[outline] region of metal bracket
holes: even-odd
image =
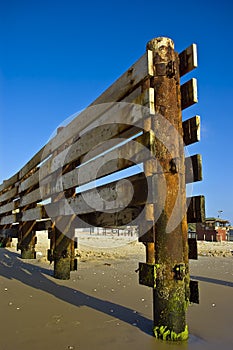
[[[175,62],[173,61],[169,61],[166,67],[166,73],[167,77],[171,78],[172,77],[175,75]]]
[[[175,266],[173,270],[174,274],[175,274],[174,277],[177,280],[183,280],[185,276],[185,264],[182,263],[180,264],[175,265]]]

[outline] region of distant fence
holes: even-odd
[[[98,227],[113,228],[125,225],[138,225],[139,239],[146,245],[147,265],[140,265],[140,283],[154,287],[153,278],[145,279],[145,273],[148,278],[148,268],[159,261],[154,245],[158,243],[156,234],[163,225],[161,218],[164,212],[164,205],[169,212],[169,205],[178,206],[176,218],[184,208],[185,184],[202,180],[201,155],[194,155],[184,160],[183,147],[176,133],[180,134],[185,147],[200,140],[200,116],[194,116],[180,124],[180,112],[197,102],[197,84],[194,78],[179,86],[179,77],[188,73],[197,66],[196,53],[196,44],[191,45],[177,56],[171,49],[163,51],[168,45],[166,40],[162,48],[163,39],[159,39],[158,52],[149,45],[145,54],[99,97],[64,128],[60,128],[56,134],[28,163],[13,176],[0,185],[0,234],[2,246],[9,246],[11,237],[17,237],[22,258],[35,258],[36,231],[47,229],[51,241],[48,259],[54,262],[54,277],[65,279],[69,277],[70,271],[77,268],[74,251],[75,247],[74,234],[75,228],[90,227],[94,226]],[[204,222],[204,196],[196,196],[187,199],[187,222],[185,212],[180,219],[184,232],[188,222]],[[136,164],[141,164],[142,171],[125,177],[124,181],[113,180],[96,188],[89,186],[91,182],[126,169],[130,170]],[[168,206],[166,196],[160,194],[164,183],[169,188],[172,177],[177,179],[174,183],[174,196],[178,196],[175,188],[180,186],[181,193],[178,205],[172,198]],[[195,239],[190,238],[189,258],[197,256]],[[176,276],[178,280],[184,265],[187,264],[187,259],[176,268],[180,271]],[[162,88],[169,92],[169,101],[165,103]],[[181,235],[184,242],[188,242],[187,232]],[[164,53],[168,56],[171,51],[174,58],[167,60]],[[163,150],[162,142],[167,150],[162,156]],[[179,173],[180,185],[176,185]],[[155,163],[156,157],[161,165]],[[158,329],[154,332],[160,337]],[[161,196],[165,196],[161,205]],[[86,188],[80,187],[89,184]]]

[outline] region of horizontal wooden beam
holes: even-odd
[[[0,221],[0,225],[6,225],[11,224],[16,222],[16,215],[12,214],[13,215],[8,215],[1,218]]]
[[[12,211],[14,208],[14,202],[11,202],[2,206],[0,206],[0,214],[8,213]]]
[[[80,219],[87,223],[87,224],[98,227],[111,228],[122,226],[124,226],[132,223],[132,221],[136,219],[142,210],[142,208],[138,207],[134,207],[136,208],[126,208],[122,211],[113,213],[97,212],[89,214],[79,215]]]
[[[186,183],[190,183],[200,181],[202,181],[202,158],[200,154],[197,154],[190,157],[185,158],[185,175]]]
[[[181,106],[182,110],[183,110],[189,107],[198,102],[197,91],[197,80],[194,78],[191,79],[182,85],[181,86]]]
[[[64,199],[44,206],[44,208],[50,217],[55,217],[71,215],[75,214],[78,215],[103,211],[118,210],[127,206],[142,206],[147,200],[147,181],[144,174],[136,174],[120,182],[116,181],[81,193],[76,195],[76,197]]]
[[[24,222],[29,221],[40,220],[48,217],[44,209],[44,206],[38,206],[38,207],[26,210],[21,212],[21,221]]]
[[[179,54],[180,66],[179,64],[180,76],[182,76],[188,73],[194,69],[198,66],[197,59],[197,48],[196,44],[193,44],[191,45]]]
[[[53,194],[61,192],[70,188],[74,188],[88,183],[92,181],[126,168],[135,164],[139,164],[147,159],[154,154],[153,145],[154,147],[154,135],[152,131],[143,134],[131,141],[101,156],[100,158],[94,159],[80,167],[73,170],[63,175],[61,181],[52,182],[50,176],[41,181],[40,186],[40,190],[44,199]],[[98,172],[95,170],[100,168]]]
[[[12,188],[12,189],[5,192],[1,195],[0,196],[0,203],[3,202],[4,202],[11,199],[13,200],[16,196],[18,192],[18,189],[19,188],[16,187]]]
[[[39,188],[35,190],[27,194],[26,194],[22,197],[20,199],[19,207],[23,207],[30,204],[35,203],[37,203],[41,201],[41,195],[40,188]]]
[[[38,184],[39,182],[39,167],[38,170],[34,173],[31,175],[26,179],[19,184],[19,193],[20,193],[29,189],[29,188],[34,186]]]
[[[11,178],[10,178],[6,180],[4,180],[2,184],[0,186],[0,195],[4,189],[5,190],[9,187],[10,187],[15,184],[18,180],[19,176],[19,173],[14,174]]]
[[[182,123],[183,129],[183,139],[185,146],[187,146],[196,142],[200,141],[200,116],[197,115],[187,120]]]
[[[187,198],[187,222],[190,223],[198,223],[205,222],[205,197],[201,195],[200,196],[196,196]]]

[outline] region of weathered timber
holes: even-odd
[[[98,154],[105,151],[109,149],[109,143],[115,144],[121,141],[117,139],[104,144],[103,143],[116,136],[120,139],[127,138],[131,137],[139,132],[139,128],[136,127],[132,128],[126,124],[109,124],[107,125],[101,125],[96,127],[95,129],[88,132],[66,149],[55,156],[50,158],[41,166],[39,176],[40,181],[66,165],[78,160],[79,160],[81,164],[80,158],[82,157],[91,150],[91,154],[95,157],[95,149],[98,149]],[[122,130],[125,132],[121,134]]]
[[[40,205],[40,206],[26,210],[22,211],[21,214],[21,220],[22,222],[36,220],[46,219],[48,217],[45,210],[43,205]]]
[[[26,179],[19,184],[19,193],[20,193],[28,189],[29,188],[34,186],[38,184],[39,182],[39,167],[38,170]]]
[[[11,212],[12,212],[12,211],[14,208],[14,204],[15,203],[12,202],[8,203],[4,205],[0,206],[0,214],[4,214],[5,212],[5,214]]]
[[[16,187],[15,187],[11,189],[1,195],[0,196],[0,202],[4,202],[10,199],[14,199],[14,196],[15,198],[18,192],[18,188]]]
[[[21,258],[24,259],[35,259],[36,257],[35,247],[36,241],[36,233],[35,229],[36,221],[29,221],[27,222],[21,222],[19,225],[19,240],[18,247],[21,251]]]
[[[40,186],[40,192],[44,200],[52,194],[61,192],[67,189],[77,187],[85,184],[91,181],[105,176],[126,168],[140,163],[153,156],[154,152],[153,147],[153,141],[154,137],[153,132],[147,132],[133,140],[103,155],[99,158],[93,160],[59,177],[59,179],[53,182],[51,180],[51,176],[41,181]],[[26,198],[31,197],[29,194]],[[93,158],[92,154],[89,158]],[[85,161],[89,160],[88,157]]]
[[[52,242],[54,247],[53,253],[54,267],[54,277],[58,279],[66,280],[70,278],[70,271],[75,269],[73,252],[74,240],[73,242],[74,235],[74,231],[73,220],[75,220],[75,215],[70,215],[72,216],[67,216],[57,217],[55,222],[54,231],[54,238]]]
[[[156,269],[157,266],[155,264],[151,263],[139,263],[139,283],[146,286],[154,288],[156,288],[156,280],[157,276]]]
[[[41,201],[41,195],[40,188],[38,188],[33,191],[28,193],[21,197],[20,200],[19,207],[23,207],[29,204],[35,203],[35,204]]]
[[[185,207],[186,197],[185,199],[184,153],[183,148],[177,136],[173,138],[173,143],[180,157],[179,168],[175,168],[175,172],[171,166],[171,156],[167,151],[165,146],[158,139],[156,142],[157,160],[162,164],[166,181],[166,191],[167,195],[163,210],[155,225],[155,263],[158,267],[156,281],[156,288],[153,289],[154,311],[154,335],[165,340],[183,340],[188,338],[188,334],[186,322],[187,294],[189,287],[186,282],[189,280],[188,271],[188,253],[187,230],[187,223],[185,217],[172,228],[170,221],[178,197],[180,205],[180,212]],[[179,77],[179,62],[178,55],[174,52],[173,42],[167,38],[159,38],[151,40],[147,45],[147,48],[153,50],[154,63],[156,74],[154,78],[154,87],[156,96],[155,103],[155,111],[159,113],[182,135],[181,99],[179,88],[180,84]],[[178,192],[179,186],[181,186],[182,192]],[[165,127],[165,123],[159,127]],[[170,171],[166,171],[169,167],[170,163]],[[163,187],[159,190],[163,191]],[[169,231],[167,232],[169,223]]]
[[[40,164],[42,160],[44,160],[43,156],[44,152],[46,146],[43,146],[30,161],[26,163],[24,167],[20,170],[19,175],[19,179],[22,179],[35,168]]]
[[[205,197],[201,195],[200,196],[196,196],[187,198],[187,219],[188,223],[198,223],[205,222]]]
[[[188,73],[194,69],[198,66],[197,59],[197,48],[196,44],[193,44],[191,45],[179,54],[179,68],[180,76],[182,76]]]
[[[199,116],[195,116],[183,122],[183,139],[185,146],[187,146],[196,142],[200,141],[200,118]]]
[[[187,108],[198,102],[197,91],[197,80],[194,78],[193,78],[181,85],[180,90],[181,88],[181,106],[182,110]]]
[[[196,281],[190,280],[190,295],[189,299],[191,303],[194,303],[199,304],[199,286],[198,281]]]
[[[97,211],[90,214],[84,214],[79,216],[81,220],[85,222],[88,225],[94,226],[98,227],[113,228],[126,225],[130,223],[137,218],[143,209],[142,207],[136,206],[138,207],[129,208],[129,207],[125,208],[121,211],[112,213],[102,212],[97,212]]]
[[[198,259],[197,242],[196,238],[188,238],[189,254],[189,259],[193,259],[196,260]]]
[[[17,182],[19,177],[19,173],[16,173],[16,174],[12,176],[12,177],[8,179],[3,181],[3,182],[0,186],[0,193],[1,195],[2,191],[7,189],[13,185]]]
[[[67,216],[74,214],[78,215],[90,213],[94,213],[96,211],[108,211],[122,209],[128,206],[140,206],[151,201],[151,194],[149,193],[147,184],[150,185],[150,179],[145,178],[144,174],[136,174],[120,182],[116,181],[97,188],[91,189],[76,195],[76,197],[68,198],[64,198],[58,201],[44,206],[44,211],[51,217]],[[34,212],[33,209],[29,210]]]
[[[16,222],[16,215],[14,214],[10,215],[4,216],[1,218],[0,219],[0,225],[4,225],[11,224]]]
[[[200,181],[202,180],[202,158],[200,154],[197,154],[190,157],[185,158],[185,177],[186,183],[190,183]]]

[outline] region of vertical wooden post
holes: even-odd
[[[177,226],[172,228],[171,232],[167,232],[167,225],[172,214],[179,190],[179,183],[181,187],[180,211],[183,210],[186,202],[185,183],[184,154],[183,147],[178,138],[168,140],[174,147],[178,148],[179,160],[179,166],[174,165],[175,161],[164,144],[159,140],[155,140],[156,157],[163,169],[163,174],[165,178],[167,187],[165,204],[162,212],[159,218],[155,224],[155,254],[156,276],[156,286],[153,290],[154,316],[154,335],[158,338],[166,340],[186,340],[188,337],[188,328],[186,324],[186,311],[188,303],[189,283],[188,258],[187,221],[185,216]],[[154,67],[155,73],[153,84],[155,95],[155,111],[166,119],[178,132],[182,136],[182,126],[181,103],[178,54],[174,50],[174,45],[171,39],[162,37],[151,40],[147,45],[147,49],[153,50]],[[157,190],[158,196],[163,195],[162,191],[159,187],[159,180]],[[164,134],[167,131],[164,124]],[[158,127],[163,128],[162,122]]]
[[[19,235],[20,241],[19,239],[18,247],[21,251],[21,258],[24,259],[35,259],[36,252],[35,251],[36,237],[36,233],[35,229],[36,221],[29,221],[27,222],[21,222],[19,226]]]
[[[72,223],[74,218],[75,217],[69,216],[61,216],[54,219],[53,233],[51,242],[52,246],[51,253],[52,251],[52,258],[54,261],[54,277],[58,279],[66,280],[70,279],[70,271],[76,270],[76,264],[74,250],[74,243],[75,229]],[[61,177],[65,173],[75,168],[75,164],[72,164],[65,167],[64,169],[58,170],[57,174],[54,174],[55,182],[58,172]],[[65,190],[65,196],[68,197],[75,196],[75,189]],[[55,202],[60,200],[60,194],[52,196],[52,200]],[[64,149],[61,146],[54,154],[56,155]],[[57,131],[58,134],[64,127],[60,127]]]

